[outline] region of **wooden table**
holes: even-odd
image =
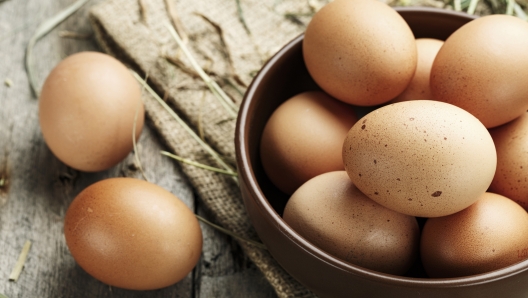
[[[109,170],[98,173],[85,173],[72,170],[55,158],[44,142],[38,123],[38,100],[31,95],[24,65],[25,48],[38,25],[76,0],[0,0],[0,181],[6,181],[0,188],[0,293],[10,297],[248,297],[277,297],[258,269],[245,257],[237,244],[229,237],[202,225],[204,240],[202,257],[194,271],[180,282],[170,287],[154,291],[139,292],[113,288],[92,278],[77,265],[68,250],[63,234],[63,217],[70,203],[82,189],[101,179],[118,176],[141,177],[132,165],[134,161],[132,153],[120,164]],[[34,50],[36,78],[40,88],[51,69],[62,59],[76,52],[87,50],[99,50],[87,18],[89,8],[103,0],[93,0],[39,42]],[[154,131],[146,126],[138,143],[140,156],[147,175],[155,183],[174,193],[198,213],[207,217],[194,196],[193,191],[175,163],[157,152],[164,148]],[[17,282],[8,281],[9,276],[27,239],[32,243],[24,269]],[[76,32],[77,38],[60,37],[66,31]]]

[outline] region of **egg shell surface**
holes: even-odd
[[[428,219],[423,229],[421,239],[421,260],[429,277],[438,278],[446,278],[468,276],[497,270],[524,260],[528,257],[528,215],[522,207],[506,197],[492,193],[485,193],[473,205],[457,213],[448,216]]]
[[[437,54],[443,44],[443,41],[431,38],[420,38],[416,39],[417,53],[417,57],[418,57],[416,70],[411,81],[405,90],[391,102],[397,102],[411,100],[431,100],[432,96],[430,88],[430,76],[432,65]]]
[[[510,122],[498,127],[491,129],[490,132],[495,144],[497,152],[497,169],[489,190],[507,197],[515,201],[528,211],[528,114],[526,111],[523,115]]]
[[[391,104],[375,110],[360,119],[349,131],[343,145],[343,160],[347,173],[354,184],[371,199],[386,207],[405,214],[422,217],[431,217],[444,216],[460,211],[473,203],[487,190],[495,173],[496,165],[496,153],[492,138],[487,130],[478,119],[462,109],[446,103],[427,100],[416,100]]]
[[[83,171],[90,172],[105,170],[114,166],[124,159],[133,148],[133,130],[135,125],[135,138],[139,138],[144,122],[144,109],[139,85],[125,66],[118,60],[108,55],[95,52],[82,52],[70,56],[63,60],[54,68],[45,80],[39,100],[39,117],[40,127],[45,141],[49,148],[57,158],[72,168]]]
[[[130,178],[111,178],[92,184],[76,196],[67,211],[64,224],[64,231],[67,245],[76,262],[90,275],[106,284],[124,289],[141,290],[157,289],[171,285],[181,280],[191,272],[201,256],[202,244],[202,233],[198,222],[193,212],[178,198],[166,190],[154,184],[141,180]]]
[[[281,191],[287,194],[291,194],[306,181],[322,173],[344,169],[341,154],[342,143],[348,131],[357,120],[354,110],[351,106],[339,101],[320,91],[307,91],[299,94],[289,99],[279,106],[273,113],[266,124],[261,138],[260,149],[261,162],[268,177]]]
[[[418,257],[419,230],[417,222],[414,217],[401,214],[384,207],[371,200],[359,191],[352,183],[344,171],[337,171],[322,174],[309,180],[304,184],[292,195],[285,208],[283,218],[295,231],[312,243],[329,253],[343,260],[369,269],[391,274],[404,274],[411,266]]]
[[[456,105],[466,110],[475,116],[488,128],[495,127],[508,122],[523,114],[528,108],[528,33],[528,23],[517,17],[504,15],[489,15],[474,20],[461,27],[448,38],[440,50],[433,64],[431,72],[431,89],[434,99]]]
[[[330,95],[347,103],[362,106],[371,106],[384,103],[394,98],[404,90],[411,80],[415,71],[417,62],[417,50],[414,36],[410,28],[402,17],[393,9],[380,1],[372,0],[335,0],[326,5],[314,15],[306,29],[303,41],[303,55],[305,63],[310,74],[317,84]]]

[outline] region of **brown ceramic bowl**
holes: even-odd
[[[236,131],[236,149],[241,189],[247,211],[258,234],[272,255],[285,270],[301,283],[320,296],[327,297],[428,297],[480,297],[528,297],[528,260],[502,269],[478,275],[459,278],[443,279],[434,279],[426,277],[419,263],[405,276],[397,276],[372,271],[343,261],[325,252],[304,239],[287,225],[281,217],[288,196],[282,193],[272,185],[264,173],[259,156],[259,143],[264,126],[273,111],[284,101],[294,95],[303,91],[319,89],[309,75],[304,64],[301,51],[303,36],[301,35],[290,42],[273,57],[269,61],[255,78],[248,90],[240,110]],[[425,8],[397,8],[397,10],[409,24],[416,37],[427,37],[445,39],[458,28],[475,18],[468,15],[445,10]]]

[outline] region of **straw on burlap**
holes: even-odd
[[[181,0],[170,3],[165,0],[108,0],[94,7],[89,14],[98,42],[106,52],[116,57],[143,75],[148,73],[148,81],[180,116],[193,128],[203,132],[204,139],[234,167],[235,163],[234,140],[235,118],[229,115],[202,81],[186,69],[191,69],[187,60],[179,50],[166,25],[173,21],[169,9],[173,5],[184,28],[184,32],[189,38],[187,44],[202,67],[212,74],[221,86],[239,105],[243,93],[254,75],[268,58],[290,40],[302,32],[309,18],[302,16],[288,19],[285,15],[289,13],[308,14],[315,9],[313,3],[309,5],[305,1],[285,0],[275,5],[274,0],[267,3],[256,0],[240,1],[244,22],[240,19],[236,0]],[[245,238],[258,239],[246,213],[237,184],[229,177],[182,163],[182,168],[208,211],[215,216],[214,220],[224,227]],[[175,154],[203,163],[217,166],[214,161],[192,137],[145,91],[143,97],[147,114],[156,130]],[[279,297],[314,297],[312,293],[287,274],[266,251],[240,241],[240,245],[249,258],[254,262],[274,288]],[[183,69],[168,62],[167,57],[184,64]]]

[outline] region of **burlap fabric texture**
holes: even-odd
[[[236,119],[221,106],[216,98],[194,71],[170,34],[166,24],[176,24],[183,38],[200,65],[214,78],[238,105],[252,78],[268,58],[290,40],[304,31],[312,13],[325,2],[285,0],[280,2],[251,0],[239,1],[227,0],[108,0],[94,7],[89,14],[98,42],[105,51],[121,60],[143,76],[148,75],[148,82],[163,97],[173,110],[227,161],[231,166],[235,167],[234,134]],[[243,237],[258,240],[243,205],[238,185],[229,177],[182,163],[181,167],[203,203],[217,223]],[[143,92],[143,98],[147,115],[156,130],[173,152],[177,155],[209,165],[218,166],[203,148],[148,92]],[[314,297],[312,293],[287,274],[276,262],[267,251],[240,241],[240,246],[261,271],[280,297]]]

